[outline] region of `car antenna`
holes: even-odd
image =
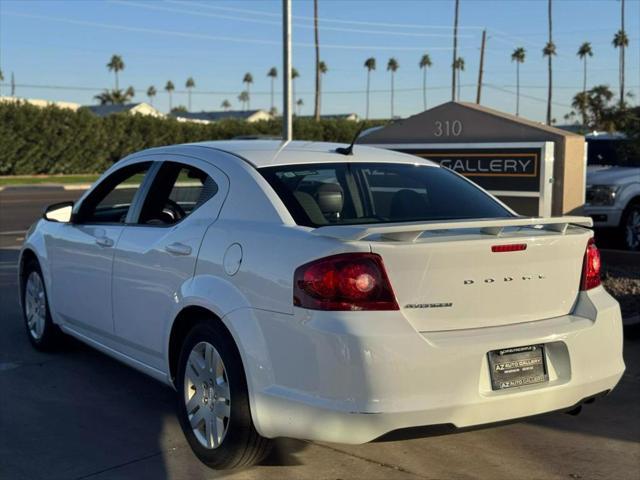
[[[359,137],[364,128],[364,124],[362,124],[356,133],[351,143],[348,147],[340,147],[336,148],[335,152],[344,155],[348,156],[353,155],[353,149],[354,145]]]

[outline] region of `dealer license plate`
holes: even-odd
[[[532,345],[526,346],[507,348],[491,351],[488,354],[492,386],[492,390],[498,390],[527,385],[540,383],[548,381],[548,375],[543,345]]]

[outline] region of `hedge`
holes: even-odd
[[[211,124],[185,123],[170,119],[139,115],[117,114],[102,118],[85,110],[73,111],[52,106],[43,108],[23,103],[0,103],[0,175],[69,174],[100,173],[114,162],[131,153],[150,147],[199,141],[228,139],[244,135],[281,135],[281,119],[249,123],[239,120],[226,120]],[[362,125],[366,128],[385,123],[381,121],[357,122],[339,119],[322,119],[319,123],[309,118],[294,119],[294,138],[307,140],[349,142]]]

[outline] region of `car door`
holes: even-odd
[[[142,162],[126,166],[113,172],[102,181],[77,205],[71,222],[59,225],[58,229],[46,240],[51,258],[53,311],[64,324],[84,334],[103,342],[111,337],[114,331],[111,298],[111,279],[115,246],[123,230],[125,222],[142,184],[151,166],[151,162]]]
[[[183,284],[193,276],[200,244],[207,229],[217,218],[227,193],[229,183],[226,175],[210,164],[193,158],[165,156],[137,213],[134,224],[128,224],[119,239],[115,253],[113,275],[113,300],[115,332],[121,350],[126,354],[152,367],[164,370],[164,340],[168,323],[173,317]]]

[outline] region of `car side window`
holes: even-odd
[[[185,218],[218,193],[218,185],[210,176],[196,167],[175,162],[165,161],[159,169],[143,205],[138,222],[138,224],[166,226],[174,225]]]
[[[94,191],[83,201],[77,216],[79,223],[102,224],[115,224],[120,223],[124,224],[127,214],[142,183],[151,166],[151,161],[128,166],[114,172],[96,187]]]

